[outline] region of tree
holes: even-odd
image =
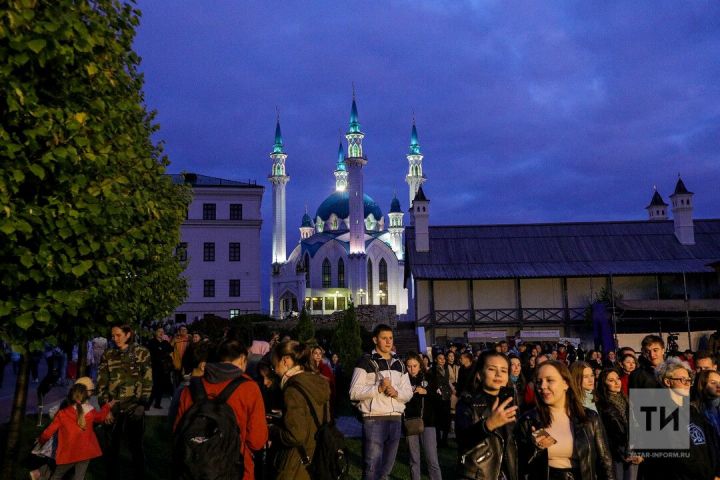
[[[313,323],[312,318],[305,308],[303,308],[300,315],[298,322],[295,328],[295,335],[300,342],[305,343],[315,339],[315,327]]]
[[[354,305],[351,303],[341,319],[338,323],[332,342],[332,350],[339,355],[341,364],[346,371],[351,372],[358,359],[362,354],[362,347],[361,326],[357,320]]]
[[[188,189],[177,186],[164,174],[168,161],[151,136],[158,129],[144,104],[139,58],[131,48],[140,12],[120,0],[11,0],[0,5],[0,77],[4,86],[0,101],[0,318],[0,337],[22,353],[43,349],[43,343],[77,342],[103,331],[114,321],[166,315],[184,295],[184,284],[176,279],[183,267],[173,254],[189,200]],[[27,391],[27,368],[17,382],[1,478],[13,478]]]

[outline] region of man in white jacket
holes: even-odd
[[[406,404],[412,397],[413,393],[409,378],[403,363],[393,352],[393,331],[388,325],[380,324],[373,331],[374,350],[361,358],[353,372],[350,388],[350,399],[355,402],[363,417],[364,469],[363,479],[368,480],[384,480],[392,471],[401,435],[401,420]]]

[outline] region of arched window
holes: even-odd
[[[372,305],[374,296],[373,291],[373,272],[372,261],[368,258],[367,269],[367,287],[368,285],[367,300],[368,298],[367,304]]]
[[[380,305],[388,305],[388,287],[387,264],[384,258],[380,260],[378,270],[379,268],[379,287]]]
[[[330,288],[331,284],[331,265],[329,259],[325,258],[322,264],[322,288]]]
[[[306,287],[307,288],[311,287],[310,286],[310,258],[308,254],[306,252],[304,262],[305,273]]]
[[[338,261],[337,272],[337,286],[340,288],[345,288],[345,273],[344,262],[342,258],[341,257]]]

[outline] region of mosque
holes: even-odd
[[[286,186],[290,178],[286,169],[287,154],[284,150],[279,118],[276,125],[275,142],[271,155],[272,169],[268,178],[273,189],[273,207],[272,265],[270,303],[271,314],[277,318],[285,318],[305,308],[313,314],[327,314],[347,308],[348,304],[395,305],[397,314],[407,314],[409,294],[404,286],[404,214],[397,196],[391,201],[387,223],[380,207],[364,190],[363,168],[369,161],[363,150],[364,134],[359,123],[357,105],[353,95],[349,126],[345,137],[347,141],[347,156],[341,142],[334,172],[336,189],[317,208],[313,217],[306,211],[300,222],[300,242],[286,257]],[[423,156],[418,141],[417,129],[413,120],[408,157],[408,173],[405,180],[408,185],[410,204],[417,195],[424,197],[421,186],[426,179],[422,169]]]

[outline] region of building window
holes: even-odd
[[[231,309],[229,313],[229,318],[232,319],[240,316],[240,310],[238,309]]]
[[[345,310],[346,306],[345,305],[345,297],[337,297],[336,302],[336,310]]]
[[[240,297],[240,279],[230,279],[229,282],[229,296],[232,297]]]
[[[203,296],[206,297],[215,297],[215,280],[211,279],[206,279],[204,280],[203,289]]]
[[[203,254],[203,260],[207,262],[215,261],[215,243],[213,242],[206,242],[204,243]]]
[[[241,259],[241,252],[240,243],[238,242],[231,242],[229,245],[229,261],[240,261]]]
[[[312,310],[315,311],[321,311],[323,308],[323,299],[320,297],[313,297],[312,300]]]
[[[379,287],[380,305],[388,305],[388,287],[387,264],[384,258],[380,260],[378,270],[379,268]]]
[[[372,261],[368,258],[367,267],[367,282],[368,290],[367,294],[368,296],[367,300],[367,304],[372,305],[373,303],[373,272]]]
[[[216,218],[216,204],[212,203],[204,203],[203,206],[203,220],[215,220]]]
[[[326,258],[322,264],[322,288],[330,288],[331,284],[331,266],[330,261]]]
[[[345,282],[345,273],[344,262],[342,258],[341,257],[338,261],[338,271],[337,275],[338,275],[337,283],[339,288],[344,288],[346,287]]]
[[[230,208],[229,217],[230,220],[242,220],[242,204],[230,204]]]
[[[187,242],[183,242],[179,243],[176,249],[176,254],[178,258],[179,261],[187,261],[187,250],[188,246]]]
[[[305,258],[304,263],[305,272],[306,288],[310,288],[310,259],[308,254],[306,254],[304,258]]]

